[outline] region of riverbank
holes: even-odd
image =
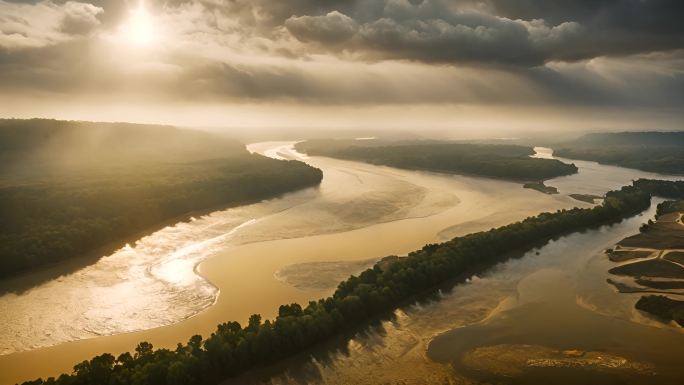
[[[608,253],[610,260],[621,264],[608,270],[616,277],[608,281],[622,293],[644,294],[653,293],[658,295],[643,295],[634,303],[636,309],[656,320],[675,327],[684,327],[684,302],[680,299],[684,297],[684,249],[684,226],[681,221],[683,201],[667,201],[658,206],[658,214],[656,222],[650,220],[641,226],[639,233],[625,238]]]
[[[209,213],[220,207],[235,207],[276,197],[284,193],[319,185],[323,172],[301,162],[288,162],[248,153],[242,144],[209,133],[158,126],[37,120],[1,120],[0,134],[8,144],[0,149],[0,157],[9,157],[0,170],[0,215],[2,219],[0,237],[0,277],[4,279],[26,274],[56,263],[76,259],[79,263],[61,265],[81,267],[87,256],[94,262],[100,256],[110,254],[136,238],[136,234],[165,227],[165,223],[200,212]]]
[[[0,356],[0,370],[0,379],[0,383],[17,381],[69,371],[73,364],[105,351],[115,354],[132,350],[139,341],[147,340],[157,347],[171,347],[195,334],[209,335],[218,323],[228,320],[245,321],[252,313],[260,313],[266,318],[272,318],[279,304],[293,302],[306,303],[312,299],[331,294],[329,290],[301,290],[274,279],[274,273],[287,266],[298,263],[370,259],[389,254],[404,254],[425,244],[439,241],[439,234],[445,227],[462,226],[451,233],[457,235],[509,223],[540,212],[575,205],[570,198],[560,196],[529,199],[539,193],[522,189],[517,184],[483,179],[440,175],[407,171],[352,162],[313,157],[306,161],[324,170],[325,176],[322,184],[315,192],[296,194],[286,197],[292,205],[280,201],[280,211],[260,214],[256,223],[236,233],[215,256],[200,265],[198,270],[211,282],[221,289],[217,302],[203,312],[174,325],[137,332],[86,339],[20,353]],[[402,203],[389,211],[381,198],[387,195],[405,196],[416,188],[427,190],[419,202]],[[360,228],[344,231],[351,226]],[[322,231],[332,233],[318,235]]]
[[[180,323],[133,333],[88,339],[0,357],[0,370],[0,376],[12,376],[3,383],[68,371],[74,363],[106,351],[116,354],[132,350],[137,342],[147,340],[157,347],[174,348],[177,342],[186,341],[194,334],[208,335],[219,323],[228,320],[246,321],[251,313],[261,313],[264,318],[272,318],[281,303],[304,302],[330,294],[331,290],[302,290],[276,280],[273,274],[285,267],[299,263],[368,260],[390,254],[402,255],[425,244],[510,223],[540,212],[584,205],[564,195],[549,196],[521,188],[518,184],[486,179],[415,172],[327,158],[311,157],[305,161],[324,170],[324,181],[317,190],[289,195],[272,207],[263,207],[240,215],[241,221],[250,218],[258,220],[218,245],[213,257],[200,264],[199,271],[220,288],[221,293],[216,304],[203,312]],[[625,173],[621,180],[594,177],[591,169],[588,176],[581,174],[555,179],[552,183],[571,187],[576,191],[586,186],[603,195],[611,183],[624,184],[639,176]],[[478,296],[478,300],[459,316],[477,319],[488,305],[499,297]],[[420,190],[420,201],[399,201],[387,207],[386,196],[405,196]],[[467,285],[457,290],[462,298],[472,298],[471,287]],[[286,143],[262,144],[263,151],[290,146]],[[422,322],[436,320],[434,313]],[[202,227],[207,227],[212,222],[203,222]],[[163,242],[162,238],[150,240]]]
[[[650,205],[650,194],[629,185],[619,190],[608,192],[602,205],[585,209],[560,210],[554,213],[543,213],[512,224],[464,236],[439,244],[429,244],[403,258],[396,258],[366,270],[357,277],[353,276],[340,283],[332,296],[313,301],[304,307],[296,304],[279,306],[278,317],[263,323],[260,314],[251,315],[246,327],[232,321],[219,325],[217,331],[204,341],[201,336],[193,336],[187,345],[180,345],[172,352],[162,350],[152,351],[150,346],[143,343],[136,348],[137,355],[130,361],[102,367],[117,383],[129,383],[135,378],[148,376],[152,364],[172,379],[180,376],[196,383],[214,383],[255,366],[261,366],[296,353],[349,329],[364,324],[370,319],[428,292],[458,277],[482,272],[496,264],[509,259],[511,251],[523,253],[562,235],[597,227],[605,223],[612,223],[646,208]],[[73,377],[94,385],[99,384],[90,374],[79,370]],[[92,358],[90,366],[98,365],[102,358]],[[183,370],[179,373],[169,369],[180,366]],[[199,365],[205,369],[200,372],[191,369]],[[62,378],[58,383],[68,383],[70,378]]]

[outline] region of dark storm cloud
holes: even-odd
[[[208,14],[221,14],[239,22],[242,34],[275,39],[281,36],[276,33],[284,27],[294,38],[310,46],[302,55],[313,52],[343,52],[365,60],[404,59],[426,62],[492,64],[534,67],[550,61],[578,61],[603,56],[620,56],[684,48],[684,0],[468,0],[457,1],[441,0],[148,0],[147,4],[156,9],[200,4]],[[117,24],[125,14],[129,4],[137,4],[137,0],[90,0],[90,4],[56,0],[51,2],[71,11],[63,20],[63,31],[69,33],[88,33],[100,19],[106,25]],[[105,10],[95,18],[86,11],[77,11],[91,5]],[[13,3],[37,4],[42,2],[13,0]]]
[[[602,56],[628,55],[654,51],[678,49],[684,47],[684,2],[677,0],[613,0],[593,1],[529,0],[516,1],[502,0],[450,2],[445,0],[427,0],[411,2],[407,0],[340,2],[340,12],[333,5],[328,13],[297,14],[286,20],[285,25],[296,38],[306,42],[320,42],[319,49],[329,48],[338,50],[342,48],[377,58],[400,58],[430,62],[476,62],[533,66],[556,60],[573,61]],[[346,17],[345,28],[341,28],[340,20]],[[337,43],[332,47],[326,46],[332,42]]]
[[[682,48],[684,39],[684,24],[681,20],[684,16],[684,2],[679,0],[584,0],[574,1],[552,0],[524,0],[520,1],[486,0],[490,11],[503,16],[516,19],[543,19],[553,23],[560,23],[566,21],[575,21],[586,27],[591,34],[578,46],[577,51],[587,56],[604,54],[621,55]]]
[[[32,12],[0,12],[0,81],[4,92],[41,92],[61,95],[98,93],[196,101],[297,101],[309,104],[416,104],[443,103],[518,105],[522,104],[597,105],[672,107],[684,104],[684,38],[680,22],[684,1],[648,0],[563,1],[559,0],[456,0],[146,0],[154,14],[167,17],[174,32],[183,31],[165,43],[175,49],[166,48],[143,59],[151,61],[139,63],[111,50],[103,35],[114,33],[137,0],[43,1],[0,1],[0,6],[31,4],[51,11],[51,23],[28,19]],[[326,54],[322,64],[318,63],[317,53]],[[186,39],[177,47],[176,37]],[[646,55],[656,50],[660,56]]]
[[[386,17],[364,23],[358,23],[345,15],[332,11],[326,15],[293,17],[286,21],[285,26],[299,40],[307,42],[313,41],[325,44],[337,44],[333,49],[343,48],[362,53],[371,58],[408,59],[427,62],[501,63],[533,66],[560,55],[570,45],[583,34],[581,26],[573,23],[565,23],[551,28],[540,22],[530,23],[499,18],[481,14],[454,14],[446,18],[428,18],[424,19],[406,18],[401,19]]]

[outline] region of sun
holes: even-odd
[[[149,46],[158,40],[158,32],[155,26],[155,21],[152,15],[150,14],[145,5],[144,0],[140,0],[140,1],[137,7],[131,10],[128,18],[120,28],[120,36],[129,44],[140,47]]]

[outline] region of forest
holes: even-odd
[[[536,152],[530,147],[515,145],[494,144],[417,142],[398,142],[367,140],[360,141],[348,140],[311,140],[296,144],[297,150],[308,154],[360,161],[399,168],[440,172],[465,174],[519,181],[539,181],[576,173],[578,169],[572,164],[567,164],[554,159],[543,159],[529,157]]]
[[[670,181],[647,179],[642,178],[633,182],[633,185],[641,190],[648,192],[653,195],[670,199],[684,199],[684,183],[681,181]]]
[[[573,159],[595,161],[603,164],[614,165],[646,171],[667,174],[684,175],[684,132],[626,132],[624,133],[606,133],[586,135],[573,142],[563,144],[554,150],[554,154],[561,157]]]
[[[608,192],[602,204],[592,208],[563,209],[553,213],[545,213],[508,225],[456,238],[441,244],[429,244],[405,257],[393,257],[341,282],[332,296],[310,302],[304,306],[294,303],[280,306],[277,317],[273,320],[262,320],[259,314],[252,315],[245,326],[235,322],[222,323],[209,337],[194,336],[185,344],[178,344],[175,349],[155,349],[148,342],[141,342],[133,352],[119,355],[103,354],[75,365],[73,373],[44,380],[40,379],[23,383],[27,385],[60,384],[96,384],[100,385],[121,384],[215,384],[255,366],[262,366],[296,354],[335,335],[358,327],[369,320],[387,313],[411,300],[430,293],[447,284],[456,282],[521,253],[542,245],[549,240],[566,234],[609,223],[640,212],[650,205],[650,193],[634,186],[626,186],[619,190]],[[647,183],[653,191],[658,190],[657,181]],[[684,182],[677,182],[680,189]]]
[[[0,121],[0,156],[6,161],[0,173],[0,278],[45,265],[93,253],[97,257],[122,246],[128,241],[134,241],[141,232],[154,230],[166,222],[186,219],[190,215],[198,215],[215,209],[258,201],[298,189],[317,185],[322,180],[322,172],[301,162],[276,160],[248,153],[243,145],[209,134],[160,126],[150,126],[42,121]]]

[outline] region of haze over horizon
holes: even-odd
[[[490,132],[569,130],[675,130],[681,128],[684,78],[684,3],[676,0],[581,1],[429,0],[299,0],[286,2],[274,0],[92,0],[88,1],[30,0],[0,0],[0,117],[38,118],[159,123],[198,127],[267,127],[433,129]]]

